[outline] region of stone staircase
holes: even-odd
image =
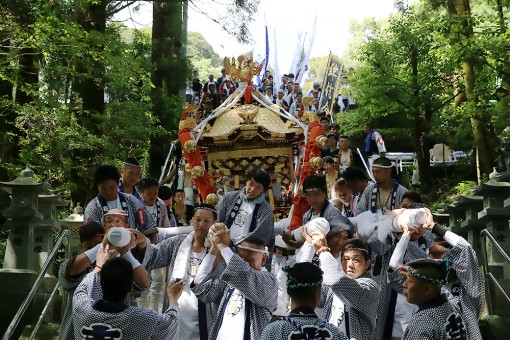
[[[464,237],[473,247],[477,254],[480,268],[485,274],[486,304],[480,323],[483,339],[507,339],[510,328],[510,261],[508,255],[510,251],[510,170],[471,190],[469,196],[456,196],[454,202],[438,210],[434,215],[437,222],[446,226],[454,232]],[[481,231],[485,229],[491,234],[481,237]]]
[[[43,323],[38,330],[37,335],[33,338],[36,340],[42,340],[57,339],[59,331],[60,324],[56,323]],[[27,325],[20,337],[20,340],[26,340],[30,339],[31,334],[33,330],[33,325]]]

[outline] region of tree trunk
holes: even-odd
[[[75,92],[77,92],[82,101],[82,111],[78,116],[79,123],[93,133],[99,133],[97,127],[98,120],[93,116],[96,114],[104,114],[105,110],[104,93],[104,83],[105,65],[99,61],[95,60],[90,60],[84,61],[78,60],[76,64],[76,68],[78,75],[73,81],[72,84]],[[88,32],[94,32],[105,33],[106,27],[106,7],[107,1],[99,1],[94,4],[91,3],[84,7],[77,10],[76,22]],[[91,46],[100,52],[105,48],[101,45]]]
[[[425,155],[424,150],[422,147],[422,140],[426,128],[424,120],[421,113],[420,102],[420,89],[418,81],[419,75],[419,70],[418,66],[419,62],[419,52],[417,46],[411,46],[409,53],[409,64],[411,69],[412,79],[412,91],[411,102],[412,106],[415,110],[413,117],[414,126],[411,135],[412,142],[418,164],[418,169],[422,186],[427,187],[430,183],[430,159],[427,148]]]
[[[11,70],[14,74],[13,65],[15,62],[19,69],[16,82],[14,84],[8,80],[0,80],[0,99],[5,100],[5,105],[0,106],[0,133],[2,137],[0,139],[1,146],[0,151],[0,162],[15,164],[20,162],[19,157],[20,146],[19,141],[20,132],[15,125],[15,121],[17,116],[16,111],[12,104],[17,104],[22,105],[30,103],[33,95],[38,93],[39,71],[39,64],[41,57],[37,50],[28,47],[20,48],[19,60],[11,60],[9,57],[11,46],[17,43],[9,39],[11,33],[7,32],[0,32],[0,41],[2,41],[0,67],[6,70]],[[26,28],[31,26],[34,22],[34,15],[30,3],[26,1],[19,0],[15,1],[6,1],[0,6],[13,15],[15,21],[22,27]],[[8,172],[4,170],[0,172],[1,178],[8,178]]]
[[[429,151],[427,147],[423,147],[422,143],[422,139],[424,135],[424,128],[423,121],[424,120],[420,119],[418,112],[414,119],[414,123],[413,132],[411,133],[411,137],[414,150],[416,154],[416,159],[418,163],[418,167],[420,178],[421,186],[424,188],[428,188],[431,182],[430,165],[430,155]]]
[[[105,113],[104,91],[105,85],[105,66],[101,61],[95,60],[78,60],[75,65],[77,74],[72,81],[72,85],[73,91],[77,93],[82,102],[81,110],[79,109],[76,115],[77,123],[91,133],[98,136],[101,132],[99,126],[100,120],[97,116]],[[90,151],[84,150],[76,150],[72,152],[71,157],[77,161],[75,165],[70,171],[71,181],[77,186],[72,191],[71,196],[73,203],[78,202],[86,203],[92,195],[93,191],[91,187],[89,178],[83,178],[80,171],[83,166],[93,167],[97,166],[95,159],[96,155]],[[106,30],[106,8],[108,1],[102,0],[93,3],[89,2],[83,7],[76,8],[76,22],[88,32],[98,32],[104,34]],[[94,46],[90,46],[99,52],[103,51],[104,47],[101,43]]]
[[[16,103],[23,105],[32,102],[32,96],[38,92],[39,70],[40,54],[35,50],[31,48],[23,48],[21,51],[21,55],[19,61],[19,78],[16,85]]]
[[[158,177],[165,160],[170,145],[171,139],[176,137],[182,106],[182,100],[180,94],[186,85],[187,68],[186,59],[186,50],[182,37],[187,33],[183,31],[183,3],[171,3],[163,0],[153,1],[152,53],[153,68],[152,81],[154,85],[153,94],[153,113],[159,120],[166,133],[158,136],[153,136],[151,140],[149,172],[153,176]]]
[[[494,160],[486,131],[490,123],[486,119],[483,112],[471,112],[470,118],[475,145],[479,156],[477,165],[481,175],[487,175],[491,173]],[[463,35],[469,39],[473,37],[473,28],[471,16],[469,0],[450,0],[449,10],[451,15],[462,18],[460,22],[463,28]],[[463,67],[465,90],[467,103],[471,105],[471,110],[475,110],[475,104],[477,100],[474,90],[475,86],[475,71],[471,60],[463,60]]]
[[[14,84],[7,80],[0,79],[0,100],[6,101],[0,104],[0,158],[0,178],[4,181],[10,180],[8,171],[1,165],[5,163],[13,163],[18,157],[19,149],[16,136],[18,135],[14,122],[15,122],[16,114],[12,106]],[[6,70],[10,68],[10,61],[6,58],[2,57],[0,64],[0,68]],[[9,56],[9,49],[6,47],[0,46],[0,56]],[[0,32],[0,39],[5,43],[1,45],[9,46],[10,44],[6,34],[5,35]],[[4,206],[4,202],[0,202],[0,206]]]
[[[496,0],[496,4],[498,16],[498,20],[500,28],[500,34],[504,34],[506,31],[505,17],[504,16],[503,5],[502,0]]]

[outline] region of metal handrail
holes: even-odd
[[[57,254],[59,249],[62,244],[64,239],[70,236],[70,230],[63,230],[61,234],[57,240],[54,247],[42,267],[40,272],[27,296],[21,305],[13,319],[7,328],[6,332],[2,338],[2,340],[9,340],[27,309],[29,305],[32,301],[34,297],[36,292],[40,285],[49,268]]]
[[[484,240],[482,243],[482,250],[484,259],[483,268],[485,277],[490,278],[494,284],[501,292],[506,299],[509,304],[510,302],[510,298],[494,276],[489,271],[488,266],[487,245]],[[507,263],[510,263],[510,257],[505,251],[499,244],[492,234],[488,229],[483,229],[480,234],[480,237],[482,240],[486,238],[490,240],[495,248],[503,257]],[[488,297],[487,302],[489,314],[493,314],[492,298],[491,294],[491,290],[488,286],[487,293]]]
[[[67,306],[67,302],[69,298],[69,292],[63,290],[61,291],[62,297],[62,306],[64,306],[64,308],[61,309],[61,313],[60,315],[62,319],[65,315],[65,306]],[[66,239],[68,240],[67,243],[65,257],[66,259],[72,257],[71,250],[71,244],[72,242],[71,237],[69,237]],[[72,232],[71,231],[70,236],[71,236]]]
[[[171,145],[165,161],[165,162],[161,171],[161,176],[160,174],[159,182],[161,182],[165,175],[165,171],[168,164],[170,158],[174,150],[175,146],[175,145],[173,142]]]

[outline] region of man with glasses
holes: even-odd
[[[110,228],[114,227],[118,227],[129,228],[129,224],[127,218],[128,215],[121,209],[113,208],[115,209],[110,209],[104,216],[103,226],[104,226],[106,233]]]

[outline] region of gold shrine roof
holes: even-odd
[[[266,108],[252,105],[242,105],[226,111],[216,118],[209,130],[203,134],[201,139],[211,141],[213,138],[215,144],[229,144],[239,139],[246,140],[251,140],[258,136],[261,139],[269,143],[274,142],[286,143],[291,143],[303,135],[303,130],[299,127],[290,121],[285,121],[276,113]],[[240,113],[248,113],[249,117],[241,118]]]

